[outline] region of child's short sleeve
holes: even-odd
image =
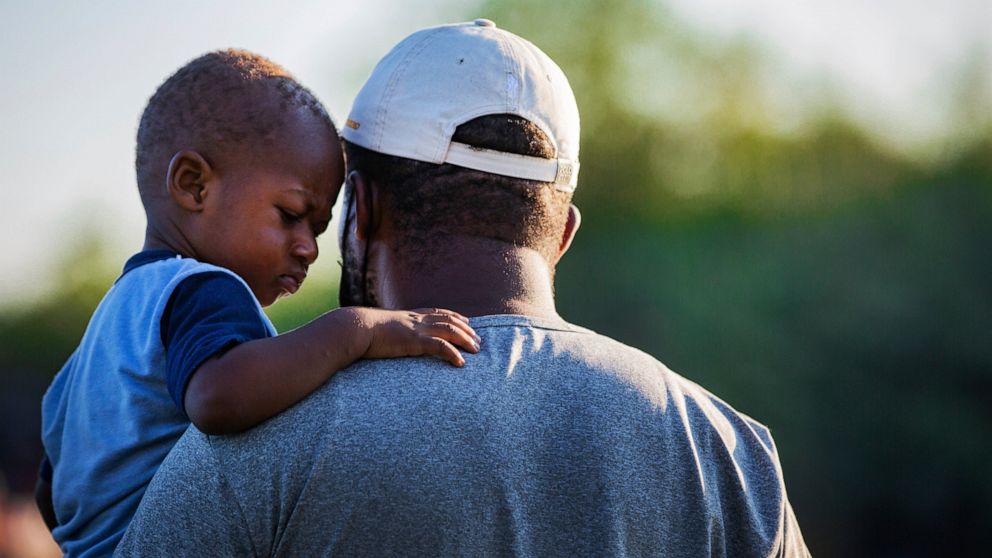
[[[193,374],[203,362],[228,350],[241,343],[270,336],[265,320],[259,313],[253,295],[243,284],[229,274],[217,271],[197,274],[185,279],[175,288],[163,313],[161,321],[161,335],[166,354],[166,377],[168,390],[177,407],[185,414],[184,395],[186,387]]]

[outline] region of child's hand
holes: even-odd
[[[383,358],[409,356],[431,355],[439,357],[460,368],[466,362],[455,346],[473,353],[478,353],[480,339],[469,325],[467,318],[449,310],[430,308],[396,311],[357,307],[352,309],[358,313],[363,324],[370,333],[370,342],[363,358]]]

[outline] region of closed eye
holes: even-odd
[[[280,213],[282,219],[285,224],[295,224],[301,221],[302,217],[299,215],[280,207],[278,209]]]

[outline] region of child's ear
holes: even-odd
[[[166,177],[166,184],[169,195],[179,206],[189,211],[197,212],[203,209],[203,201],[206,195],[206,185],[212,176],[212,168],[203,156],[193,150],[181,150],[175,154],[170,161]]]

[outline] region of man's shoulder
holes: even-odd
[[[660,361],[646,352],[586,328],[558,319],[544,319],[513,315],[496,315],[471,318],[470,323],[482,340],[479,354],[465,354],[466,366],[465,371],[481,379],[490,373],[502,379],[514,378],[521,382],[531,381],[538,382],[552,380],[550,373],[556,374],[554,381],[580,380],[596,374],[628,376],[632,375],[677,376]],[[335,379],[339,389],[359,384],[368,376],[386,374],[401,377],[407,375],[430,375],[450,368],[443,361],[430,358],[360,360],[353,364]]]
[[[594,405],[620,413],[639,412],[652,415],[652,420],[674,421],[668,410],[688,407],[705,422],[725,431],[728,421],[738,423],[771,445],[765,426],[737,410],[702,386],[674,371],[647,352],[586,328],[560,320],[505,315],[472,318],[470,323],[482,339],[482,352],[465,355],[466,367],[457,370],[441,360],[428,357],[362,360],[340,372],[308,398],[272,422],[268,428],[285,431],[287,436],[297,436],[299,423],[311,422],[310,416],[326,417],[329,409],[335,412],[367,414],[370,420],[380,420],[379,411],[408,406],[418,410],[425,401],[439,401],[454,404],[485,393],[491,396],[476,405],[533,405],[536,394],[543,394],[542,405],[553,400],[558,408]],[[640,404],[658,413],[641,410]]]
[[[556,392],[569,387],[582,390],[589,395],[615,395],[620,398],[634,397],[647,398],[664,407],[672,398],[697,400],[717,413],[736,414],[758,427],[765,428],[692,380],[674,371],[653,355],[618,340],[560,319],[543,319],[511,315],[473,317],[470,323],[482,339],[482,350],[477,354],[465,354],[466,366],[458,371],[439,359],[426,357],[360,360],[337,374],[327,383],[271,425],[293,424],[295,414],[322,413],[329,406],[337,408],[352,400],[371,402],[421,397],[459,397],[474,385],[484,385],[486,389],[509,389],[519,386],[528,386],[521,394],[543,387]]]
[[[695,381],[671,369],[662,361],[643,350],[592,330],[566,322],[515,321],[504,318],[496,321],[503,337],[505,351],[533,359],[531,366],[544,372],[540,378],[557,390],[570,391],[569,400],[563,404],[593,404],[622,409],[626,413],[632,404],[640,415],[672,428],[689,430],[692,436],[711,440],[720,447],[736,447],[743,441],[754,450],[771,455],[776,455],[774,442],[767,426],[743,412]],[[491,322],[483,322],[479,328],[473,319],[473,327],[483,331]],[[541,349],[527,352],[528,342]],[[510,323],[520,330],[508,331]]]

